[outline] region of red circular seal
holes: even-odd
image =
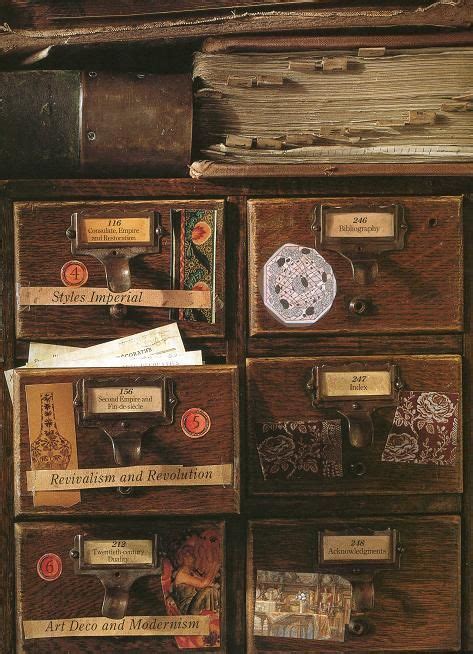
[[[181,419],[181,427],[183,431],[188,437],[196,439],[205,435],[210,430],[211,422],[209,415],[203,410],[199,408],[191,408],[184,413]]]
[[[59,578],[62,572],[62,560],[57,554],[51,553],[46,553],[37,561],[37,571],[39,576],[46,581],[53,581]]]
[[[64,285],[67,286],[79,287],[85,284],[88,279],[88,271],[86,266],[81,261],[75,260],[71,260],[64,264],[61,269],[61,279]]]

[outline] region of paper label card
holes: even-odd
[[[392,381],[390,371],[377,371],[361,370],[359,371],[345,371],[341,372],[329,371],[322,371],[320,377],[320,396],[327,398],[333,397],[370,396],[390,396],[392,393]]]
[[[210,619],[208,615],[195,615],[190,617],[175,615],[177,616],[127,616],[120,620],[116,620],[102,617],[89,617],[43,620],[31,620],[23,621],[23,630],[25,640],[41,638],[100,637],[155,636],[180,636],[205,637],[209,632]]]
[[[84,539],[83,544],[83,563],[90,566],[101,565],[119,566],[142,565],[153,565],[153,540],[130,540],[126,539],[102,540]]]
[[[386,532],[382,532],[371,535],[343,534],[321,534],[321,540],[322,550],[321,554],[323,563],[332,562],[340,562],[344,563],[359,562],[368,562],[383,561],[392,562],[394,554],[393,532],[390,531]]]
[[[81,217],[79,220],[79,243],[89,245],[93,244],[114,245],[151,245],[153,241],[151,232],[152,228],[152,221],[149,216],[145,217]]]
[[[328,210],[325,214],[325,234],[327,237],[346,238],[382,238],[395,237],[394,213],[388,211],[338,211]]]
[[[162,412],[163,406],[163,391],[162,386],[151,386],[147,387],[143,386],[129,387],[89,387],[87,388],[88,412],[92,414],[113,413],[141,413]]]

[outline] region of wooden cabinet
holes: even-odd
[[[225,526],[223,522],[174,519],[162,520],[155,519],[142,523],[128,520],[112,524],[100,522],[50,523],[23,524],[16,527],[17,583],[17,652],[41,654],[54,653],[75,654],[81,652],[175,652],[181,649],[222,654],[229,651],[226,645],[226,603]],[[189,585],[192,580],[184,577],[183,566],[199,566],[203,573],[200,588]]]
[[[384,333],[458,332],[462,330],[463,320],[462,202],[460,197],[388,197],[322,198],[291,198],[249,201],[249,278],[250,334],[255,337],[278,335],[294,338],[325,333],[349,334]],[[297,263],[284,253],[277,255],[285,244],[292,244],[318,253],[328,264],[329,273],[335,280],[330,288],[320,288],[325,283],[319,277],[327,274],[319,259],[314,263],[313,276],[298,284]],[[281,272],[277,276],[272,269],[284,258],[292,260],[281,263]],[[306,304],[293,316],[289,310],[302,302]],[[377,232],[356,231],[367,227],[378,230],[383,236],[377,236]],[[373,223],[377,215],[380,222],[377,226]],[[305,298],[308,289],[313,296]],[[354,223],[366,219],[368,223]],[[302,309],[310,313],[304,317]]]
[[[20,370],[15,374],[15,436],[16,514],[21,515],[145,515],[239,513],[239,443],[237,370],[235,366],[208,366],[203,367],[87,368],[48,370]],[[42,482],[36,476],[42,470],[45,476]]]
[[[462,493],[462,460],[461,357],[443,355],[382,357],[332,357],[251,359],[247,360],[248,393],[250,493],[255,496],[290,497],[312,495],[390,495],[452,493]],[[366,390],[355,390],[350,397],[331,395],[320,397],[317,387],[317,369],[321,373],[328,368],[338,374],[351,379],[382,369],[388,371],[393,366],[402,389],[390,397],[378,395],[374,403],[369,382]],[[361,444],[354,441],[359,414],[361,430],[368,431],[372,422],[373,433]],[[432,401],[440,403],[428,415],[421,406]],[[352,383],[351,387],[360,388],[364,384]],[[367,425],[361,420],[367,415],[369,420]],[[319,374],[319,386],[324,383]],[[424,397],[417,401],[423,391]]]
[[[334,519],[302,520],[257,520],[250,524],[248,559],[248,640],[247,651],[252,654],[267,652],[357,652],[416,651],[420,652],[455,651],[460,650],[460,519],[455,516],[392,517],[338,520]],[[255,608],[257,571],[291,572],[293,587],[297,586],[297,573],[318,573],[322,574],[320,594],[334,583],[333,574],[349,576],[354,590],[358,583],[353,568],[363,568],[363,583],[368,584],[372,607],[353,612],[344,642],[295,638],[296,631],[289,632],[291,624],[296,623],[299,611],[294,609],[291,621],[284,621],[284,610],[272,613],[273,620],[263,626]],[[320,534],[335,533],[353,534],[356,540],[360,534],[385,534],[396,530],[397,555],[394,563],[383,568],[382,563],[364,564],[362,558],[352,566],[338,566],[320,564],[319,540]],[[336,615],[336,603],[333,596],[319,612],[319,621],[326,614],[333,623]],[[285,583],[272,584],[282,595]],[[310,613],[310,607],[304,606],[304,613]]]
[[[58,339],[113,338],[166,324],[173,319],[177,320],[184,335],[190,338],[224,338],[225,293],[224,202],[220,200],[184,200],[158,201],[38,202],[17,203],[15,207],[15,270],[18,293],[16,334],[18,338],[39,340]],[[170,302],[170,290],[184,292],[186,307],[178,307],[183,298]]]

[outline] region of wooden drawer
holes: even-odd
[[[235,366],[208,366],[203,367],[87,368],[44,370],[18,369],[15,380],[14,433],[15,446],[16,514],[121,515],[232,513],[239,511],[239,443],[237,370]]]
[[[18,338],[42,340],[81,338],[113,338],[168,323],[170,319],[177,319],[185,337],[213,338],[224,336],[224,200],[184,200],[166,201],[158,199],[154,201],[51,202],[15,203],[15,273],[18,292],[16,333]],[[187,309],[178,308],[170,309],[169,289],[193,292],[186,295]],[[38,302],[50,302],[33,306],[37,300],[38,290],[25,287],[47,287]],[[164,297],[158,297],[157,290],[165,290]],[[22,295],[33,292],[37,299]],[[122,241],[124,231],[130,240]],[[83,285],[73,286],[77,278]],[[182,303],[182,293],[177,301]]]
[[[335,357],[247,359],[250,494],[257,495],[289,496],[294,495],[418,494],[462,493],[462,459],[461,360],[460,356],[432,355],[424,356],[362,357]],[[373,391],[369,382],[366,390],[355,390],[346,404],[337,403],[340,396],[325,399],[317,394],[317,384],[322,389],[323,379],[317,380],[317,369],[322,376],[327,369],[339,371],[343,379],[351,379],[378,369],[385,371],[393,365],[404,388],[376,406],[365,393]],[[357,427],[365,434],[371,426],[362,420],[371,418],[374,434],[372,443],[357,441]]]
[[[458,651],[460,646],[460,519],[456,515],[435,517],[350,519],[345,522],[339,520],[255,521],[251,523],[248,568],[248,652],[252,654],[267,652],[321,652],[328,653],[424,651]],[[299,609],[299,601],[293,601],[295,611],[287,617],[273,614],[263,627],[264,635],[254,635],[255,630],[261,633],[261,619],[267,612],[267,604],[259,605],[257,625],[254,630],[255,604],[255,589],[258,570],[290,573],[323,573],[318,590],[300,587],[310,599],[304,600],[303,613],[308,614],[318,611],[313,629],[319,627],[322,634],[329,621],[332,628],[336,618],[327,618],[327,606],[334,616],[339,615],[340,598],[331,589],[334,574],[351,579],[353,595],[361,598],[351,612],[351,624],[345,628],[345,642],[296,638]],[[353,573],[353,565],[320,563],[320,533],[330,531],[344,534],[353,536],[357,541],[365,535],[387,530],[397,537],[398,549],[394,547],[394,563],[378,563],[357,562],[358,573]],[[294,591],[298,584],[293,574],[285,577],[282,584],[273,584],[280,593],[278,611],[287,599],[286,587]],[[374,606],[370,609],[367,600],[374,589]],[[268,592],[271,585],[263,581],[259,586]],[[290,622],[296,625],[288,638]],[[267,636],[268,628],[277,636]],[[368,548],[370,542],[367,538],[364,549]],[[278,619],[286,622],[284,637],[284,627]]]
[[[227,652],[225,641],[226,606],[225,591],[224,523],[154,519],[145,523],[47,523],[16,525],[17,583],[17,651],[39,654],[93,652],[174,652],[180,649],[173,635],[139,635],[163,623],[162,617],[169,616],[168,622],[181,630],[180,645],[193,651]],[[184,558],[195,571],[197,564],[203,569],[201,588],[180,584],[176,592],[173,581],[182,571]],[[201,635],[185,636],[186,624],[189,631],[199,631]],[[131,635],[121,635],[129,626]]]
[[[299,336],[323,332],[332,333],[461,332],[463,321],[462,202],[460,197],[418,197],[346,198],[299,198],[249,201],[249,277],[250,329],[252,337],[273,334]],[[340,228],[378,228],[380,233],[395,235],[391,237],[363,236],[331,237]],[[284,253],[279,258],[277,253],[286,243],[310,249],[313,264]],[[281,261],[282,275],[275,275],[273,268]],[[313,253],[314,249],[326,260],[325,264]],[[303,295],[313,289],[314,298]],[[306,272],[308,276],[301,284],[300,279]],[[366,222],[355,224],[355,219]],[[349,261],[354,261],[355,271]]]

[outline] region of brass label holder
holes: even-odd
[[[399,399],[399,392],[403,387],[398,365],[390,363],[350,363],[342,365],[317,365],[312,368],[312,372],[308,387],[312,394],[312,407],[323,410],[334,410],[341,414],[348,421],[349,438],[350,444],[356,448],[363,448],[372,445],[374,434],[372,414],[377,409],[397,406]]]
[[[374,282],[378,275],[378,260],[384,252],[404,250],[406,232],[408,228],[403,207],[397,204],[387,205],[370,205],[342,206],[327,204],[321,204],[316,207],[314,221],[311,228],[315,231],[316,249],[334,251],[350,261],[354,281],[362,286]]]
[[[75,535],[73,548],[70,552],[74,567],[74,574],[79,575],[89,575],[98,577],[104,588],[104,597],[102,607],[102,616],[113,619],[122,619],[126,614],[130,591],[134,583],[141,577],[161,575],[161,558],[159,552],[157,534],[149,540],[150,557],[146,563],[125,563],[117,562],[115,555],[112,562],[106,562],[104,558],[102,563],[95,562],[91,563],[87,561],[85,550],[86,546],[95,540],[82,535]],[[116,550],[118,559],[122,542],[127,544],[127,540],[103,540],[97,541],[101,546],[108,545],[111,550]]]
[[[318,532],[318,568],[333,574],[338,574],[349,580],[352,585],[352,613],[357,614],[369,612],[374,609],[374,579],[375,575],[384,571],[400,569],[400,558],[404,550],[401,545],[399,532],[395,529],[388,529],[381,531],[368,530],[363,528],[355,529],[351,529],[339,531],[326,530]],[[353,635],[363,635],[367,630],[367,624],[356,619],[350,621],[349,630]]]
[[[101,429],[112,441],[114,460],[120,466],[136,466],[140,461],[143,435],[152,428],[162,425],[171,425],[174,420],[174,412],[178,401],[174,391],[174,383],[170,378],[163,376],[146,378],[142,377],[130,378],[121,377],[93,378],[84,378],[76,381],[74,403],[78,427]],[[129,488],[120,490],[122,491],[130,492]]]
[[[81,211],[72,214],[70,227],[66,231],[66,235],[71,242],[71,252],[74,257],[84,255],[92,256],[100,261],[104,267],[108,287],[112,292],[119,293],[127,291],[132,287],[129,260],[139,255],[160,253],[163,230],[158,213],[151,211],[129,211],[116,209],[108,212]]]

